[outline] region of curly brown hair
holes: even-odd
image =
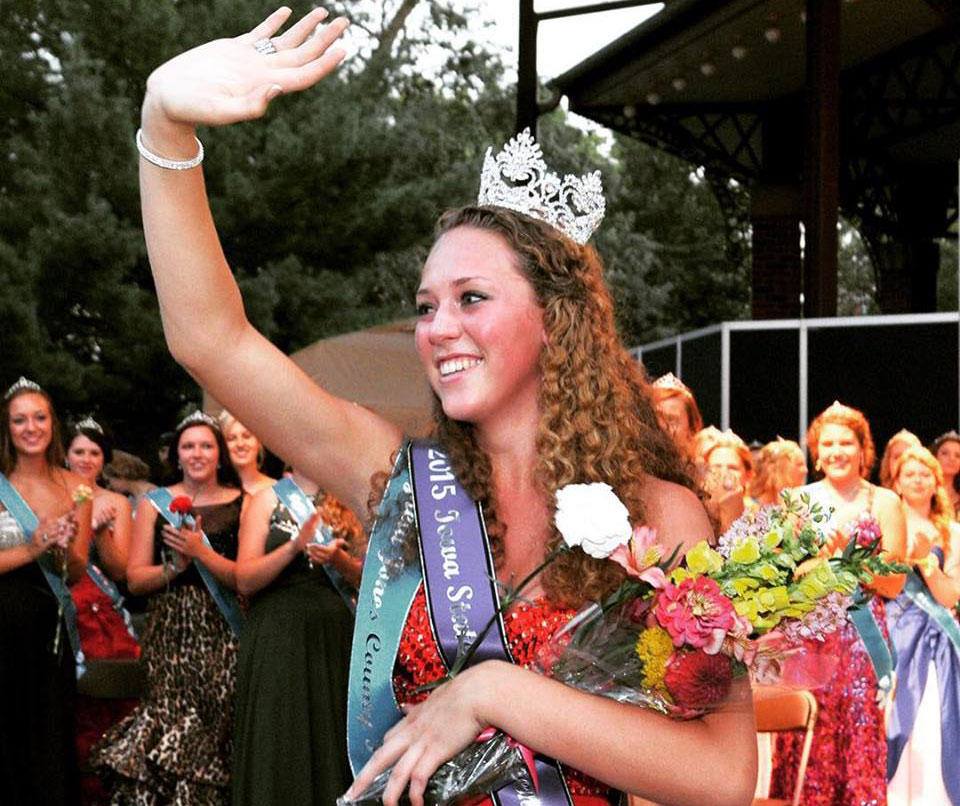
[[[461,226],[498,234],[513,251],[518,270],[530,282],[542,311],[546,342],[539,359],[540,377],[536,483],[549,503],[551,516],[557,490],[570,483],[608,482],[624,502],[634,523],[642,523],[645,515],[641,492],[645,474],[697,489],[671,438],[660,426],[642,370],[620,343],[616,330],[612,300],[604,282],[602,263],[592,246],[578,244],[547,224],[502,208],[472,206],[447,211],[437,223],[437,238]],[[496,559],[502,559],[506,525],[499,519],[493,490],[491,461],[479,445],[473,424],[448,418],[435,398],[436,437],[449,454],[458,477],[475,500],[481,501]],[[542,585],[553,603],[574,607],[604,597],[620,583],[624,574],[618,565],[575,551],[563,553],[544,573]],[[544,549],[549,552],[562,544],[556,528]]]
[[[814,463],[819,464],[819,439],[824,425],[831,424],[845,426],[853,431],[861,447],[861,455],[860,474],[862,478],[868,478],[876,459],[876,451],[868,420],[861,411],[836,401],[815,418],[809,427],[806,437],[808,450]]]

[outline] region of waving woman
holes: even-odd
[[[506,156],[491,164],[485,204],[448,211],[441,219],[417,291],[416,347],[436,398],[437,451],[450,458],[454,475],[484,510],[496,577],[505,582],[527,576],[561,540],[553,522],[555,493],[570,482],[608,482],[637,521],[652,524],[668,543],[691,544],[711,536],[711,527],[677,451],[659,424],[637,366],[617,340],[612,306],[596,251],[585,243],[603,208],[598,179],[589,176],[578,185],[590,210],[582,216],[561,203],[541,205],[535,187],[529,203],[507,204],[512,190],[500,175]],[[172,59],[150,77],[142,115],[141,185],[146,236],[168,344],[176,359],[276,453],[356,512],[395,488],[404,497],[410,488],[389,483],[390,471],[406,472],[403,435],[391,422],[319,388],[250,325],[211,218],[198,163],[197,126],[229,124],[262,116],[277,95],[306,89],[332,70],[343,56],[333,45],[348,23],[339,19],[313,33],[326,14],[317,9],[280,34],[290,12],[282,8],[246,34],[209,43]],[[491,725],[562,764],[567,789],[576,803],[607,803],[618,788],[665,803],[729,805],[748,803],[755,777],[753,721],[750,713],[727,711],[685,723],[569,689],[523,668],[523,659],[581,604],[611,591],[622,580],[622,571],[577,549],[566,553],[527,592],[532,601],[508,615],[505,638],[512,656],[478,662],[424,699],[413,691],[440,674],[439,650],[426,618],[428,593],[419,588],[402,623],[393,682],[405,711],[358,772],[356,790],[387,766],[395,765],[385,801],[393,805],[404,790],[420,806],[427,776]],[[381,516],[408,512],[408,501],[388,497]],[[516,147],[541,168],[537,149],[517,140]],[[424,650],[404,660],[403,644]]]

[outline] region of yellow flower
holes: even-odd
[[[770,549],[776,548],[781,542],[783,536],[779,531],[773,530],[765,535],[762,539],[763,544],[765,548]]]
[[[668,632],[663,628],[656,626],[644,630],[637,639],[635,649],[637,655],[644,664],[643,675],[643,685],[653,688],[662,688],[664,684],[665,667],[674,649],[672,640]]]
[[[771,582],[775,581],[780,577],[780,573],[776,567],[769,563],[763,563],[754,570],[754,573],[758,574],[764,581]]]
[[[678,566],[671,572],[670,577],[671,581],[675,584],[678,585],[687,579],[694,579],[699,578],[700,574],[691,573],[688,569],[682,566]]]
[[[745,597],[750,591],[759,587],[761,583],[757,580],[749,577],[739,577],[731,580],[730,583],[738,597]]]
[[[741,564],[750,564],[756,562],[760,556],[760,551],[756,540],[751,537],[743,541],[736,546],[731,553],[730,557],[733,562]]]
[[[685,559],[687,568],[696,575],[709,573],[717,571],[721,569],[723,565],[723,556],[711,548],[706,541],[702,541],[687,552]]]
[[[88,485],[82,484],[77,485],[72,494],[72,499],[75,504],[79,506],[89,500],[93,497],[93,491]]]

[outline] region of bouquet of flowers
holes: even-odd
[[[758,683],[814,687],[824,683],[833,669],[806,666],[809,645],[821,642],[847,620],[855,592],[876,575],[903,572],[902,566],[884,561],[879,554],[879,533],[853,534],[841,549],[824,539],[819,528],[829,516],[806,496],[783,495],[783,504],[744,516],[722,537],[716,550],[703,541],[687,551],[679,564],[658,541],[656,531],[644,526],[630,529],[626,508],[606,484],[568,485],[558,493],[556,523],[568,550],[578,546],[592,556],[618,562],[626,572],[625,581],[605,601],[586,605],[540,649],[535,670],[582,691],[655,710],[672,718],[688,720],[731,705],[734,679],[748,677]],[[535,789],[530,751],[501,732],[490,732],[439,768],[428,784],[424,797],[431,806],[454,806],[518,780]],[[376,805],[390,776],[388,770],[354,800],[339,799],[339,806]],[[509,602],[520,594],[511,590]]]

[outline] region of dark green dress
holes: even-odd
[[[332,806],[352,782],[346,751],[346,705],[353,617],[321,566],[311,569],[302,554],[290,563],[271,584],[252,599],[239,651],[234,747],[233,806]],[[299,531],[285,508],[279,504],[272,516],[265,549],[268,553],[287,543]]]

